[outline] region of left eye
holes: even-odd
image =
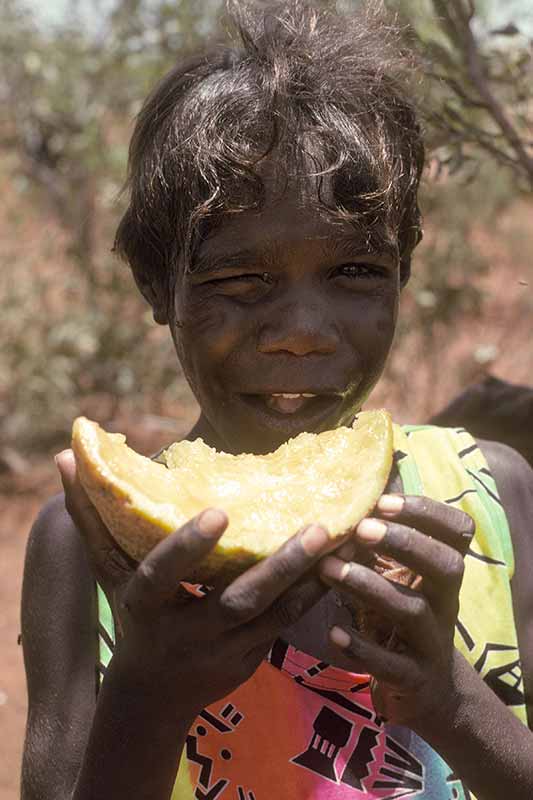
[[[380,278],[384,277],[385,270],[377,265],[361,263],[354,263],[350,264],[347,264],[337,267],[334,273],[333,277],[345,277],[351,279]]]

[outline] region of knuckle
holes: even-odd
[[[404,555],[410,555],[415,554],[416,549],[414,543],[416,536],[416,531],[412,528],[406,527],[399,525],[390,525],[389,536],[393,541],[396,549]]]
[[[461,510],[449,505],[445,505],[443,512],[443,515],[445,524],[459,534],[461,538],[472,538],[475,531],[475,525],[474,521],[470,515]]]
[[[431,512],[431,501],[426,497],[422,495],[409,495],[406,499],[406,504],[410,513],[416,516],[428,516]]]
[[[303,603],[300,597],[294,597],[290,598],[279,598],[273,605],[273,611],[276,621],[283,627],[287,627],[295,623],[300,617],[303,612]]]
[[[142,591],[151,591],[156,587],[157,581],[156,571],[151,563],[145,560],[139,564],[135,573],[136,579]]]
[[[102,550],[100,554],[100,562],[105,573],[113,575],[120,575],[127,574],[128,571],[126,565],[123,555],[116,548],[110,547]]]
[[[447,548],[447,553],[444,561],[443,572],[445,576],[455,581],[460,581],[463,577],[465,567],[463,558],[457,551]]]
[[[298,568],[302,560],[300,556],[303,554],[303,550],[299,542],[295,540],[289,540],[286,544],[273,558],[271,563],[276,579],[284,583],[291,583],[295,578],[302,570]]]
[[[410,601],[408,610],[411,618],[415,621],[421,621],[425,616],[427,612],[427,605],[426,601],[424,597],[420,595],[421,596],[413,596]]]
[[[245,621],[254,615],[254,608],[255,604],[253,596],[249,592],[239,591],[225,591],[220,598],[219,605],[224,619],[231,624],[237,624]]]
[[[462,518],[461,533],[464,538],[473,538],[476,528],[474,519],[468,514],[462,512]]]

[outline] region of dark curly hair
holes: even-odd
[[[375,1],[349,16],[322,9],[305,0],[285,0],[271,3],[228,0],[229,14],[237,33],[235,46],[215,45],[206,53],[177,64],[152,91],[139,114],[130,145],[128,178],[129,204],[117,231],[114,251],[129,263],[139,285],[149,286],[168,302],[178,268],[193,269],[198,243],[228,214],[261,207],[265,199],[265,184],[261,171],[270,155],[278,176],[287,181],[295,176],[314,175],[318,186],[316,203],[322,214],[349,222],[366,235],[371,250],[392,237],[398,246],[404,281],[409,273],[411,252],[421,238],[417,191],[424,160],[424,146],[414,103],[407,87],[416,70],[400,48],[400,32]]]

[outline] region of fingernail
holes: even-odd
[[[321,526],[317,525],[311,525],[303,532],[300,538],[301,545],[307,554],[311,556],[318,554],[330,541],[330,538],[327,530]]]
[[[68,448],[61,451],[54,456],[54,460],[56,464],[57,465],[58,465],[62,457],[66,455],[67,453],[71,452],[70,448]]]
[[[351,643],[351,638],[348,633],[338,626],[333,626],[330,631],[330,637],[334,644],[342,648],[347,648]]]
[[[219,535],[226,523],[227,519],[226,514],[220,510],[214,508],[210,508],[201,513],[197,521],[198,530],[203,534],[209,537],[213,537]]]
[[[333,556],[328,556],[322,560],[320,567],[320,573],[323,577],[338,581],[343,581],[351,569],[351,564],[343,561]]]
[[[377,509],[382,512],[386,513],[395,514],[401,512],[405,503],[405,498],[400,495],[382,495],[377,504]]]
[[[356,536],[361,541],[375,544],[381,541],[385,535],[387,528],[385,524],[375,519],[366,518],[360,522],[356,529]]]
[[[74,455],[72,449],[65,449],[54,456],[55,465],[59,473],[62,480],[69,476],[69,469],[66,463],[69,460],[74,462]]]

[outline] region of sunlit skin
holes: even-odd
[[[331,221],[314,209],[304,193],[293,188],[258,212],[247,212],[228,217],[201,245],[190,271],[182,271],[178,280],[170,328],[182,366],[201,408],[201,416],[193,434],[228,452],[268,452],[304,430],[316,432],[351,423],[380,376],[391,347],[397,316],[400,287],[397,249],[393,241],[386,252],[371,253],[350,224]],[[302,408],[290,414],[272,408],[271,395],[281,393],[317,395],[301,401]]]

